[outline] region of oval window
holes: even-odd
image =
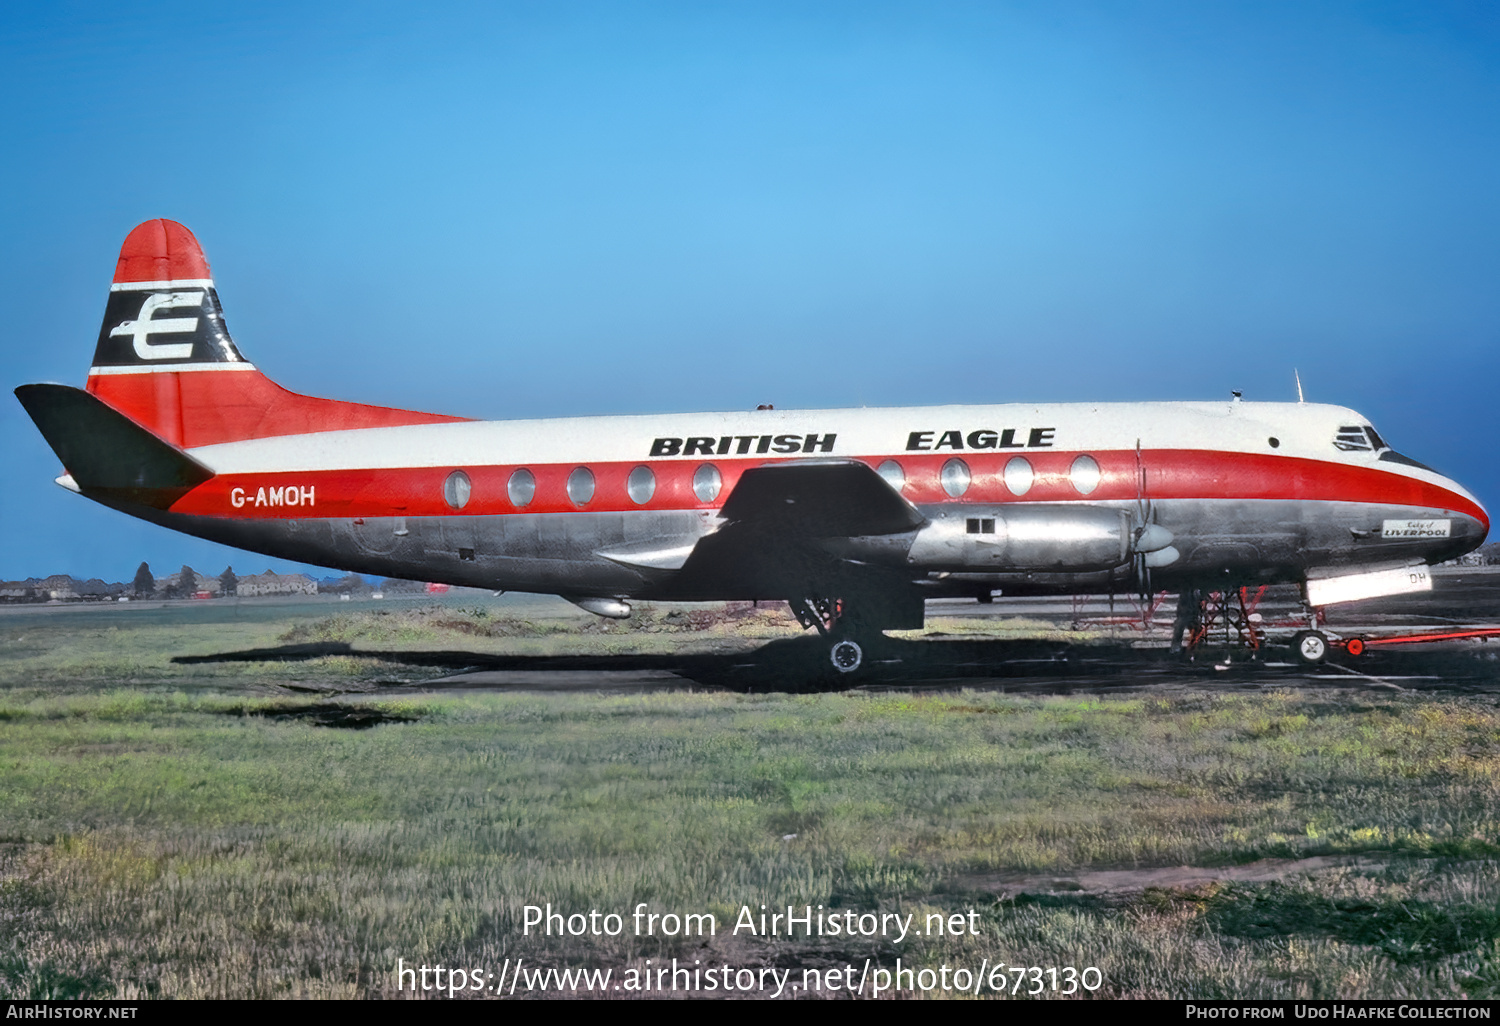
[[[1023,457],[1014,457],[1006,464],[1003,474],[1004,482],[1007,488],[1013,495],[1020,496],[1026,494],[1030,489],[1034,481],[1034,470],[1029,461]]]
[[[443,496],[446,502],[451,508],[458,510],[464,508],[469,501],[472,490],[471,480],[466,473],[461,470],[454,470],[446,479],[443,486]]]
[[[1087,495],[1093,492],[1099,484],[1101,479],[1101,470],[1095,459],[1087,455],[1080,455],[1073,462],[1070,469],[1070,479],[1073,486],[1080,494]]]
[[[905,480],[904,470],[896,460],[886,460],[879,465],[877,472],[891,487],[899,491],[904,488]]]
[[[971,474],[968,466],[962,459],[954,458],[945,462],[940,473],[941,484],[947,494],[956,498],[962,496],[968,490],[971,480]]]
[[[712,502],[718,497],[722,484],[722,479],[719,471],[713,464],[704,464],[698,468],[693,477],[693,490],[698,499],[702,502]]]
[[[595,479],[593,474],[587,467],[579,467],[570,473],[566,485],[566,491],[571,501],[576,505],[581,506],[585,505],[592,499],[595,489]]]
[[[529,470],[522,468],[514,471],[510,477],[507,486],[508,497],[513,506],[521,508],[530,504],[534,497],[536,488],[535,478]]]
[[[627,479],[627,492],[631,500],[638,505],[646,503],[653,497],[656,485],[656,481],[653,471],[647,466],[638,466],[632,470]]]

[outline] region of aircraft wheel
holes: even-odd
[[[1359,638],[1351,638],[1346,642],[1345,649],[1350,656],[1357,657],[1361,656],[1365,650],[1365,642]]]
[[[853,640],[843,639],[833,643],[830,655],[831,662],[835,670],[842,674],[853,673],[859,669],[863,661],[863,651],[860,645]]]
[[[1327,655],[1328,649],[1328,641],[1325,635],[1318,631],[1308,630],[1297,633],[1292,640],[1292,649],[1298,660],[1309,665],[1314,665],[1323,662]]]

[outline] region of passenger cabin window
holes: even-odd
[[[467,504],[471,496],[472,488],[471,482],[466,473],[461,470],[454,470],[446,479],[443,486],[443,496],[447,504],[455,510],[462,510]]]
[[[702,502],[712,502],[718,497],[722,484],[722,479],[719,471],[713,464],[703,464],[698,468],[693,477],[693,490],[698,499]]]
[[[948,495],[955,498],[960,497],[968,490],[971,482],[971,475],[968,465],[961,459],[953,458],[945,462],[940,473],[940,480],[943,488]]]
[[[638,466],[632,470],[627,479],[627,492],[631,500],[638,505],[645,504],[653,497],[656,484],[655,474],[648,466]]]
[[[973,535],[995,535],[995,518],[967,518],[966,523],[966,533]]]
[[[891,487],[899,491],[904,488],[905,480],[904,470],[896,460],[886,460],[879,465],[877,472]]]
[[[1013,495],[1020,496],[1025,495],[1030,489],[1034,481],[1034,470],[1030,462],[1023,457],[1015,457],[1008,461],[1004,469],[1003,476],[1004,482],[1007,488]]]
[[[522,468],[514,471],[510,477],[507,486],[507,495],[512,505],[517,508],[523,508],[531,503],[535,495],[536,485],[534,476],[529,470]]]
[[[1080,455],[1073,462],[1070,469],[1070,480],[1074,488],[1079,494],[1088,495],[1096,489],[1101,480],[1101,470],[1096,460],[1089,455]]]
[[[575,505],[584,506],[592,499],[595,489],[595,479],[593,474],[587,467],[578,467],[570,473],[566,485],[566,490],[570,499]]]

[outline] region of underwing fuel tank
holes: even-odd
[[[1002,568],[1006,570],[1098,571],[1123,566],[1131,557],[1131,516],[1126,510],[1062,505],[1037,505],[1024,508],[969,506],[935,512],[927,525],[918,531],[908,553],[908,565],[929,570],[954,570],[980,568]]]

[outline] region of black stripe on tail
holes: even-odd
[[[217,294],[211,282],[117,283],[110,293],[93,360],[93,367],[139,367],[246,362],[230,338]]]

